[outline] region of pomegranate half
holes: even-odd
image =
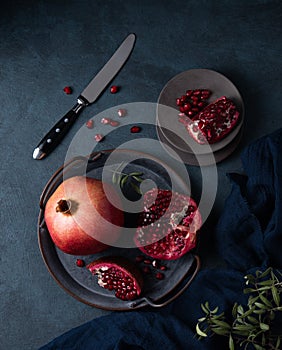
[[[197,233],[201,226],[202,222],[200,213],[194,200],[186,195],[170,191],[155,188],[145,193],[144,198],[144,207],[139,219],[139,224],[134,239],[136,244],[143,253],[156,259],[174,260],[179,258],[195,247]]]
[[[141,273],[134,263],[127,259],[123,257],[119,256],[106,256],[108,257],[103,257],[96,260],[87,265],[87,269],[94,275],[98,275],[98,282],[99,286],[108,290],[114,290],[116,297],[122,300],[132,300],[137,298],[141,294],[143,283],[143,278]]]
[[[110,193],[111,202],[114,199],[113,203],[119,203],[119,199],[112,186],[99,180],[83,176],[75,176],[63,181],[49,198],[46,204],[44,216],[47,227],[54,244],[61,250],[66,253],[74,255],[88,255],[97,253],[106,249],[119,238],[121,229],[124,223],[124,216],[122,210],[111,204],[107,197]]]

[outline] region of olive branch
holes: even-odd
[[[219,308],[210,309],[209,302],[200,305],[206,316],[199,318],[196,327],[196,332],[200,339],[215,335],[225,336],[229,338],[229,350],[234,350],[236,344],[245,350],[250,348],[258,350],[279,350],[282,337],[282,330],[277,328],[274,321],[275,317],[282,309],[280,294],[282,291],[282,283],[279,279],[282,275],[278,270],[276,275],[271,267],[264,271],[256,271],[255,275],[249,274],[245,276],[247,287],[243,290],[244,294],[250,294],[246,308],[235,303],[232,310],[233,322],[227,322],[224,312],[218,314]]]
[[[119,185],[121,189],[124,188],[125,184],[131,180],[130,183],[131,187],[139,194],[141,195],[142,193],[139,186],[140,184],[143,180],[141,176],[143,176],[143,172],[132,172],[128,174],[120,171],[120,170],[124,164],[124,162],[121,162],[115,170],[113,170],[112,179],[112,183],[115,184]]]

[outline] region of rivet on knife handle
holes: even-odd
[[[62,140],[74,123],[82,109],[88,105],[94,103],[99,96],[124,65],[133,49],[136,38],[134,33],[127,36],[127,37],[119,47],[110,59],[98,73],[90,82],[77,99],[77,103],[65,116],[61,118],[43,138],[34,150],[33,155],[33,159],[42,159],[52,152]]]
[[[60,119],[52,128],[43,138],[35,149],[34,148],[33,157],[35,159],[41,159],[52,152],[62,140],[67,133],[70,129],[76,120],[80,112],[88,103],[82,99],[78,98],[77,104]]]

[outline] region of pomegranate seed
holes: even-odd
[[[85,261],[82,259],[77,259],[76,261],[76,265],[79,267],[84,267],[85,265]]]
[[[133,133],[139,133],[141,131],[141,127],[137,126],[133,126],[132,128],[131,126],[130,132]]]
[[[145,258],[144,263],[148,265],[151,264],[151,260],[150,259],[146,259]]]
[[[94,125],[93,119],[92,121],[91,119],[86,122],[86,127],[90,129],[91,129],[95,126]]]
[[[143,272],[147,274],[151,273],[151,270],[149,266],[145,266],[143,269]]]
[[[119,89],[118,86],[114,85],[112,87],[111,85],[110,92],[113,94],[117,93]]]
[[[166,271],[167,269],[168,268],[164,265],[160,266],[160,268],[161,271]]]
[[[140,263],[144,261],[144,256],[142,255],[140,255],[136,257],[135,261],[138,263]]]
[[[109,124],[111,121],[111,119],[107,118],[102,118],[101,121],[102,124]]]
[[[103,140],[104,138],[105,137],[101,134],[96,134],[94,137],[96,142],[99,142]]]
[[[111,126],[115,127],[119,125],[120,123],[118,121],[112,120],[111,119],[110,124]]]
[[[156,274],[156,278],[160,280],[163,280],[165,276],[164,275],[163,273],[159,272]]]
[[[69,86],[65,86],[67,87],[64,87],[63,91],[67,94],[72,94],[72,88]]]
[[[118,114],[120,117],[124,117],[127,113],[128,112],[124,109],[120,109],[118,110]]]

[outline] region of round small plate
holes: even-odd
[[[223,75],[215,71],[206,69],[192,69],[179,74],[170,80],[165,86],[161,92],[158,100],[157,123],[157,127],[162,130],[162,134],[173,147],[181,151],[198,155],[204,155],[210,153],[216,152],[226,147],[229,143],[233,141],[240,132],[244,118],[244,106],[242,98],[239,92],[233,83]],[[209,145],[200,145],[192,138],[186,130],[184,125],[178,121],[179,110],[176,104],[176,99],[184,94],[189,89],[209,89],[212,93],[208,102],[210,103],[223,95],[229,98],[235,103],[240,113],[240,121],[231,133],[217,143]],[[167,110],[161,106],[168,106],[173,108],[175,112],[163,112]]]
[[[166,298],[165,304],[173,300],[187,288],[191,280],[186,281],[189,276],[195,261],[197,261],[197,270],[199,266],[198,258],[189,252],[178,260],[161,262],[168,267],[163,281],[155,278],[154,274],[144,275],[144,286],[142,294],[136,301],[123,301],[115,297],[113,292],[104,289],[99,286],[96,279],[85,267],[81,268],[76,266],[76,259],[83,259],[86,264],[102,256],[117,255],[126,257],[139,266],[135,261],[135,257],[141,254],[140,250],[136,248],[111,247],[102,253],[86,256],[76,256],[63,253],[53,243],[44,220],[44,209],[47,202],[54,191],[65,178],[85,174],[90,177],[101,179],[104,167],[112,151],[104,151],[94,154],[89,157],[78,157],[60,168],[52,177],[43,190],[40,201],[40,211],[38,221],[38,237],[39,245],[43,259],[50,273],[60,286],[76,299],[89,305],[108,310],[132,310],[150,305],[157,307],[163,306],[159,302]],[[186,193],[190,190],[180,176],[164,163],[156,158],[141,152],[122,150],[115,150],[114,167],[120,166],[121,162],[126,162],[126,169],[130,172],[141,172],[144,179],[151,179],[158,188],[170,189],[173,175],[174,188],[179,192]],[[132,219],[126,218],[125,227],[132,227]],[[195,272],[191,275],[194,277]]]

